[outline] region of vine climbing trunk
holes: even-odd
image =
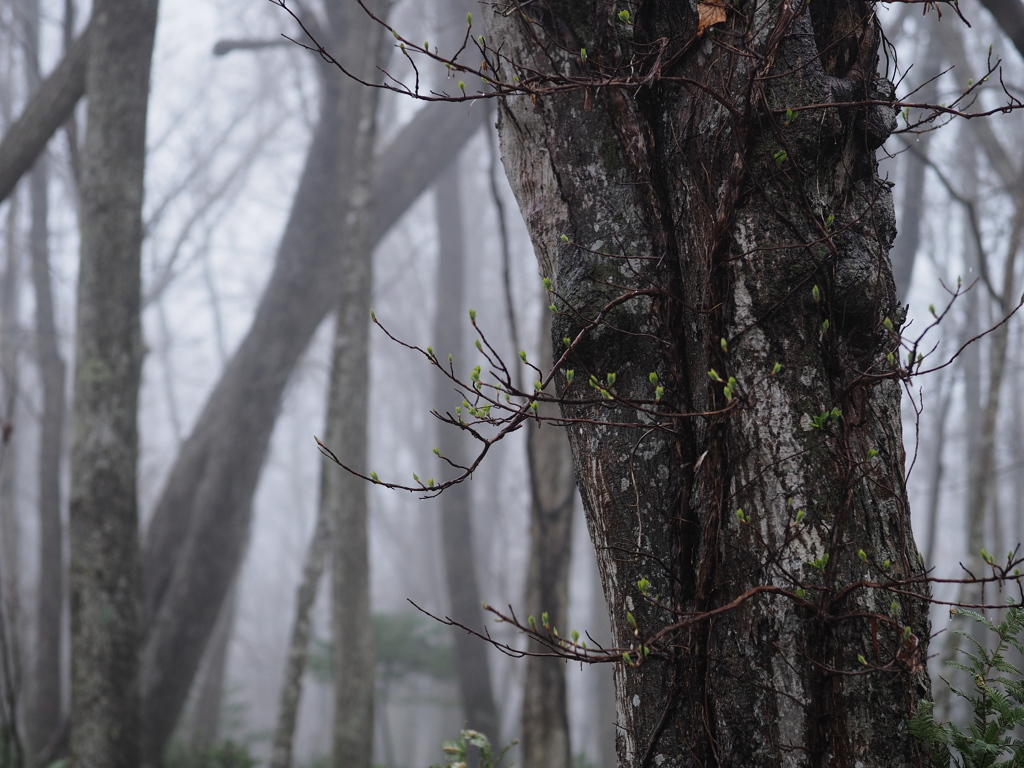
[[[924,665],[928,628],[922,567],[910,528],[900,418],[898,329],[901,322],[888,254],[895,232],[890,186],[878,178],[875,152],[895,125],[891,85],[876,75],[880,35],[870,2],[855,0],[692,2],[650,0],[626,10],[607,0],[555,0],[507,14],[497,5],[488,13],[495,78],[533,91],[503,99],[500,121],[504,162],[544,274],[552,280],[553,341],[567,356],[556,376],[581,491],[621,657],[616,667],[619,766],[908,766],[920,759],[907,722],[930,685]]]

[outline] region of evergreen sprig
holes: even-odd
[[[943,680],[955,695],[967,701],[973,713],[973,720],[963,729],[952,723],[939,723],[934,716],[932,702],[922,701],[910,723],[910,731],[920,742],[934,765],[947,767],[952,764],[961,768],[999,768],[1024,767],[1024,740],[1013,735],[1014,730],[1024,725],[1024,681],[1021,670],[1006,659],[1004,654],[1012,648],[1023,655],[1024,608],[1011,602],[1002,621],[997,624],[977,612],[960,609],[954,613],[971,618],[999,637],[992,651],[964,630],[956,630],[973,646],[968,650],[960,649],[967,662],[949,661],[950,665],[969,674],[973,682],[971,690],[962,690]]]

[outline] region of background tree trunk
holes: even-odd
[[[336,288],[334,344],[327,404],[326,442],[344,465],[366,472],[369,432],[369,337],[373,271],[373,242],[369,229],[372,207],[373,151],[376,139],[376,116],[379,92],[332,72],[325,83],[341,91],[338,107],[343,130],[336,139],[349,181],[342,207],[333,214],[339,222],[331,249],[342,265],[340,283]],[[332,528],[332,639],[331,666],[334,688],[333,765],[337,768],[371,768],[373,762],[374,708],[376,677],[376,649],[371,607],[368,520],[368,486],[363,480],[326,461],[322,467],[320,504]],[[330,2],[326,6],[334,43],[358,78],[372,80],[385,61],[384,29],[357,5]],[[387,19],[390,0],[377,0],[368,6],[378,18]]]
[[[25,725],[27,747],[31,755],[37,756],[51,740],[61,720],[62,710],[63,662],[62,646],[65,569],[63,554],[64,541],[61,508],[61,461],[64,444],[64,427],[66,366],[59,350],[50,273],[49,230],[49,165],[45,154],[41,153],[29,177],[31,218],[30,245],[32,283],[35,297],[35,351],[42,387],[42,411],[38,458],[39,579],[36,598],[37,607],[32,679],[28,689]],[[42,82],[39,57],[40,17],[38,0],[32,0],[26,7],[26,59],[30,93],[36,92]]]
[[[442,172],[435,186],[435,201],[439,241],[437,292],[437,313],[435,318],[434,341],[441,360],[452,354],[457,371],[464,353],[462,326],[468,321],[464,304],[465,247],[462,231],[462,202],[458,162],[451,162]],[[468,484],[464,483],[447,490],[439,499],[442,543],[447,589],[451,607],[451,618],[468,626],[479,627],[482,623],[481,601],[472,524],[472,493]],[[495,746],[501,743],[499,719],[493,693],[487,644],[457,628],[453,632],[456,671],[465,726],[485,734]],[[459,431],[439,423],[437,440],[441,453],[454,463],[466,466],[465,440]],[[446,379],[439,374],[434,374],[434,408],[441,412],[454,412],[456,396]]]
[[[612,3],[552,2],[529,18],[494,13],[490,36],[522,71],[560,71],[598,78],[600,70],[638,73],[633,83],[503,100],[501,125],[504,161],[542,267],[557,291],[553,338],[575,337],[612,302],[621,301],[575,347],[566,366],[575,370],[575,386],[559,375],[564,417],[582,419],[570,429],[575,464],[608,600],[616,645],[632,648],[631,663],[616,665],[620,766],[916,764],[919,758],[906,721],[930,686],[923,665],[929,631],[926,605],[908,595],[844,588],[864,578],[921,577],[904,487],[899,388],[894,381],[860,374],[887,370],[886,355],[896,344],[882,321],[902,322],[887,257],[894,231],[890,191],[877,177],[874,151],[895,123],[883,108],[815,109],[787,120],[786,109],[885,95],[889,84],[875,81],[876,47],[870,2],[846,1],[797,7],[781,2],[729,4],[724,22],[698,35],[696,11],[670,2],[649,3],[626,25]],[[610,390],[611,400],[593,397],[588,376]],[[660,631],[662,641],[648,657],[639,645]],[[817,429],[809,420],[834,410],[833,420]],[[651,373],[666,390],[657,405]]]
[[[572,522],[576,498],[576,488],[568,439],[564,429],[549,424],[536,428],[531,425],[528,435],[528,456],[531,497],[530,518],[530,551],[527,569],[526,596],[522,610],[539,618],[546,612],[553,627],[559,628],[562,637],[568,636],[569,570],[571,558]],[[572,757],[567,708],[565,662],[558,659],[527,657],[522,718],[522,764],[539,768],[572,768]],[[545,366],[550,365],[551,333],[550,311],[545,311],[541,323],[541,335],[538,345]],[[541,418],[559,418],[558,407],[545,402],[538,411]]]
[[[223,597],[242,560],[251,514],[252,499],[288,377],[322,319],[334,304],[343,269],[327,230],[336,222],[341,205],[336,187],[348,177],[336,172],[337,104],[324,92],[319,119],[272,274],[249,331],[214,388],[172,468],[146,534],[145,569],[147,632],[142,660],[144,728],[152,735],[149,755],[161,752],[179,715]],[[483,119],[484,112],[423,110],[382,152],[374,181],[374,199],[378,199],[369,239],[374,245],[428,185],[445,159],[468,138]],[[405,183],[395,186],[393,180],[401,176]],[[173,578],[173,600],[168,599]]]
[[[146,127],[150,68],[157,12],[156,2],[143,4],[126,0],[97,0],[86,77],[90,94],[81,186],[81,256],[79,275],[70,512],[71,528],[72,754],[75,765],[135,768],[140,764],[138,666],[138,602],[140,597],[136,481],[137,443],[137,403],[142,355],[140,320],[140,262]]]

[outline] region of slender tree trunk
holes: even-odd
[[[63,656],[62,652],[64,591],[63,526],[61,515],[61,460],[64,441],[64,427],[66,366],[59,350],[50,275],[48,182],[49,174],[47,157],[41,154],[30,175],[29,189],[31,216],[30,246],[32,283],[35,296],[35,345],[43,398],[38,458],[39,575],[32,679],[29,687],[25,721],[27,746],[31,755],[38,755],[50,741],[61,720],[62,708]],[[40,17],[38,0],[33,0],[26,9],[26,53],[30,92],[36,92],[42,81],[39,65]]]
[[[292,745],[297,722],[302,690],[302,680],[308,657],[308,647],[312,629],[312,612],[328,552],[334,539],[330,517],[325,506],[320,505],[314,532],[306,554],[301,580],[297,592],[296,613],[292,628],[280,695],[279,707],[271,758],[271,768],[290,768],[292,761]]]
[[[910,288],[914,265],[921,240],[921,225],[924,220],[925,206],[924,184],[931,133],[924,133],[917,136],[911,135],[910,139],[913,143],[912,151],[904,153],[904,174],[899,233],[892,250],[893,271],[899,301],[904,301]],[[940,35],[931,35],[925,44],[925,54],[920,64],[915,70],[924,83],[916,97],[927,104],[936,101],[937,81],[942,62],[941,51],[942,41]]]
[[[435,317],[434,342],[443,354],[453,354],[457,370],[464,350],[462,327],[467,320],[464,298],[465,249],[462,231],[462,204],[458,163],[453,161],[442,172],[435,187],[435,201],[439,241],[439,254],[437,284],[437,313]],[[446,581],[453,619],[469,626],[482,625],[481,602],[471,512],[471,490],[468,484],[461,484],[446,491],[437,502],[440,506],[442,543]],[[454,629],[456,671],[464,720],[467,727],[484,733],[495,745],[500,743],[500,723],[493,695],[487,645],[463,631]],[[438,445],[442,454],[455,463],[465,465],[466,450],[464,437],[456,430],[442,424],[438,429]],[[435,374],[433,394],[434,406],[439,412],[454,411],[453,394],[446,378]]]
[[[506,170],[527,222],[542,270],[556,290],[553,338],[577,339],[559,384],[579,482],[610,608],[614,642],[630,654],[616,665],[620,766],[915,765],[921,760],[906,721],[930,688],[924,666],[929,629],[926,605],[911,595],[854,587],[861,579],[915,579],[924,575],[913,540],[904,482],[899,387],[884,375],[902,317],[887,257],[894,233],[890,191],[878,178],[874,152],[896,123],[892,109],[811,106],[886,97],[890,84],[876,80],[877,38],[868,1],[725,3],[723,21],[703,31],[691,5],[654,1],[625,20],[614,3],[553,1],[520,14],[492,13],[489,39],[510,62],[496,77],[540,71],[592,79],[592,87],[504,99],[500,126]],[[611,72],[626,78],[622,85],[603,85]],[[596,397],[589,376],[611,395]]]
[[[335,217],[341,224],[333,229],[332,253],[341,261],[341,281],[337,288],[333,357],[327,400],[326,442],[345,465],[366,471],[369,411],[369,338],[373,267],[373,241],[370,230],[372,184],[378,92],[346,78],[327,86],[340,88],[339,108],[343,130],[336,138],[350,181]],[[331,666],[334,684],[333,765],[337,768],[370,768],[373,764],[374,704],[376,680],[376,661],[374,628],[370,604],[370,577],[367,486],[361,479],[325,461],[322,468],[320,505],[332,528],[332,643]],[[357,76],[370,81],[386,60],[384,29],[356,5],[331,3],[327,7],[333,46],[343,54]],[[376,0],[369,5],[378,18],[387,19],[390,0]]]
[[[76,765],[135,768],[140,764],[138,665],[140,572],[136,488],[137,436],[137,402],[142,355],[140,319],[140,286],[141,216],[149,76],[156,20],[156,3],[124,0],[97,0],[86,77],[90,94],[82,174],[81,259],[79,273],[70,517],[71,521],[72,758]]]
[[[528,454],[531,492],[530,543],[524,611],[538,617],[546,612],[552,626],[559,628],[563,637],[568,636],[569,568],[571,559],[572,523],[576,497],[576,488],[568,440],[564,429],[548,424],[528,432]],[[527,660],[522,717],[522,764],[539,768],[571,768],[572,760],[566,693],[565,661],[530,656]],[[541,325],[541,336],[538,347],[542,360],[550,360],[550,312],[545,311]],[[546,402],[539,411],[541,418],[559,418],[558,407]]]

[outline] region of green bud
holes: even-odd
[[[868,557],[866,553],[863,549],[859,549],[858,552],[858,556],[860,560],[866,563],[868,561]]]
[[[812,288],[812,298],[815,303],[820,303],[820,291],[819,287],[816,283]]]
[[[571,633],[571,637],[572,641],[574,644],[578,642],[580,635],[578,631],[574,629]]]
[[[776,362],[775,363],[773,367],[771,375],[774,376],[777,374],[781,371],[783,366],[780,363]]]
[[[638,579],[637,586],[641,593],[646,595],[650,586],[650,582],[645,578]]]
[[[472,13],[467,13],[466,17],[467,25],[471,26],[472,24]]]
[[[649,380],[652,385],[656,385],[659,379],[658,374],[652,371],[649,375]]]
[[[625,23],[629,23],[630,19],[630,11],[625,9],[619,11],[617,15],[620,21]]]
[[[545,290],[550,291],[552,288],[552,282],[549,277],[544,277],[542,281]]]
[[[883,321],[883,326],[891,332],[894,331],[894,326],[890,318],[886,317]]]
[[[378,476],[376,472],[371,472],[370,475],[371,480],[375,483],[379,483],[380,482]]]
[[[525,350],[520,350],[519,355],[520,359],[524,362],[527,362],[527,354]]]
[[[635,618],[632,613],[627,611],[626,615],[626,619],[628,624],[635,629],[637,626]]]
[[[728,353],[728,342],[723,336],[720,340],[720,347],[724,353]]]
[[[560,240],[561,238],[562,242],[567,244],[571,241],[570,240],[568,236],[564,234],[560,235]]]
[[[571,347],[572,341],[570,337],[563,337],[562,342],[563,340],[563,344],[567,347]]]
[[[574,369],[566,369],[565,374],[566,380],[568,384],[572,384],[574,379]]]
[[[613,372],[606,373],[606,380],[609,387],[614,385],[617,377],[617,374]]]
[[[866,666],[868,665],[868,663],[864,656],[861,654],[857,654],[857,658],[861,665]]]

